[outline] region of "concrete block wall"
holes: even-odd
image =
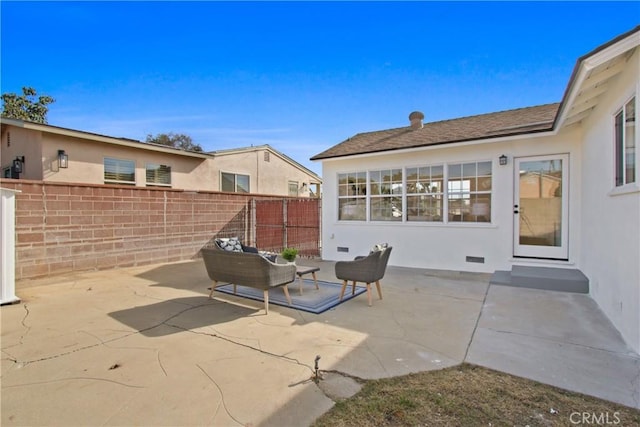
[[[34,278],[77,271],[105,269],[184,260],[197,257],[199,250],[217,236],[236,236],[248,239],[251,201],[255,195],[187,191],[158,188],[140,188],[124,186],[74,184],[35,181],[0,179],[1,187],[20,191],[16,197],[16,280]]]

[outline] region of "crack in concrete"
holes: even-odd
[[[327,373],[336,374],[353,380],[361,384],[365,383],[370,380],[368,380],[342,371],[336,370],[322,370],[318,371],[322,374],[323,373]]]
[[[196,365],[218,390],[220,394],[221,398],[221,404],[225,411],[228,416],[235,421],[238,425],[243,426],[244,424],[231,414],[229,410],[226,405],[225,398],[224,394],[221,388],[213,378],[198,364]],[[216,415],[219,410],[219,405],[216,409]]]
[[[17,343],[9,346],[4,347],[2,350],[9,358],[11,360],[15,362],[10,354],[4,350],[19,346],[24,344],[23,340],[27,336],[31,329],[31,327],[26,324],[26,320],[29,316],[30,312],[26,304],[23,304],[23,308],[24,308],[26,312],[24,316],[21,320],[21,324],[26,330],[20,337]]]
[[[28,383],[24,383],[12,385],[3,385],[3,389],[15,388],[27,386],[37,385],[48,384],[67,381],[78,380],[86,380],[99,381],[111,383],[119,385],[130,388],[146,388],[145,386],[135,385],[128,384],[113,380],[103,378],[95,377],[67,377],[53,380],[41,381]]]
[[[168,375],[164,367],[160,358],[160,352],[158,349],[157,354],[157,360],[159,365],[165,376],[165,377],[168,376]]]
[[[381,360],[375,352],[370,348],[369,343],[365,341],[365,345],[363,346],[368,350],[366,351],[370,352],[377,361],[379,364],[379,365],[383,370],[388,377],[389,374],[386,368]]]
[[[482,316],[486,303],[490,287],[490,284],[487,284],[482,302],[479,313],[470,338],[462,361],[464,362],[466,361],[472,344]]]
[[[207,303],[194,306],[189,306],[154,325],[108,340],[103,340],[87,331],[80,331],[93,337],[100,342],[90,345],[81,347],[76,349],[37,359],[20,362],[17,358],[13,357],[2,348],[2,352],[6,354],[12,362],[24,365],[63,357],[81,351],[103,345],[109,347],[109,344],[137,334],[143,333],[163,325],[194,334],[207,336],[219,339],[238,346],[258,352],[267,356],[272,357],[304,367],[314,373],[313,367],[300,361],[296,358],[270,352],[255,346],[235,341],[217,332],[213,333],[193,331],[178,325],[170,323],[171,320],[187,312],[211,304]],[[103,381],[133,388],[145,388],[144,386],[132,385],[102,378],[82,377],[71,377],[56,380],[18,384],[4,387],[11,388],[65,381],[78,380],[88,380]],[[216,410],[216,415],[221,404],[227,415],[239,425],[244,424],[232,415],[226,405],[223,390],[216,382],[199,364],[195,365],[202,371],[217,388],[221,396],[221,402]],[[350,378],[359,383],[365,380],[347,373],[335,370],[318,371],[332,373]],[[313,381],[318,389],[329,399],[335,401],[317,382]],[[157,357],[158,364],[166,377],[168,375],[163,365],[158,350]],[[368,351],[375,357],[384,371],[388,373],[378,356],[367,346]],[[26,313],[22,323],[29,333],[30,328],[25,321],[29,314],[28,309],[25,304]],[[244,339],[241,337],[234,337],[238,339]]]
[[[531,334],[523,333],[512,331],[503,330],[492,328],[482,328],[490,331],[502,334],[515,335],[524,337],[529,338],[533,338],[549,342],[556,344],[565,345],[569,345],[583,348],[607,353],[625,357],[628,357],[632,359],[640,360],[640,359],[634,355],[627,353],[622,353],[618,351],[610,350],[603,348],[596,347],[588,345],[546,337]]]
[[[289,357],[285,355],[273,353],[263,349],[246,344],[238,342],[215,333],[193,331],[177,325],[170,324],[163,322],[166,326],[173,327],[180,330],[194,334],[208,336],[219,339],[244,348],[250,349],[265,355],[283,360],[294,363],[294,364],[308,368],[309,370],[313,372],[313,368],[311,366],[304,363],[295,358]]]
[[[107,341],[101,341],[97,343],[90,345],[85,346],[68,351],[36,359],[31,360],[21,361],[16,358],[14,358],[8,353],[3,350],[9,357],[9,359],[15,363],[19,363],[24,366],[34,363],[50,360],[65,356],[81,351],[96,347],[134,335],[138,333],[137,331],[131,333],[121,337],[117,337]]]

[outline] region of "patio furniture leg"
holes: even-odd
[[[269,301],[268,290],[264,290],[264,296],[265,310],[265,314],[268,314],[268,303]]]
[[[237,290],[237,285],[235,284],[233,284],[233,291],[235,295]]]
[[[299,289],[300,295],[303,295],[303,280],[302,275],[300,275],[298,276],[299,282]]]
[[[287,285],[285,284],[283,287],[283,289],[284,293],[289,305],[293,304],[292,303],[291,298],[289,294]]]
[[[353,281],[352,286],[352,295],[355,295],[356,283],[356,281]]]
[[[347,280],[343,280],[342,285],[340,296],[340,301],[342,301],[346,288],[347,284]]]
[[[371,288],[370,283],[366,283],[367,291],[368,305],[371,306],[372,306],[372,299]]]
[[[382,299],[381,286],[379,281],[380,280],[376,281],[376,286],[379,297],[379,299]]]
[[[209,299],[211,299],[214,291],[218,283],[218,282],[214,280],[212,283],[211,291],[209,295]]]
[[[315,284],[316,289],[318,290],[319,288],[317,280],[316,273],[314,272],[312,272],[312,276]]]

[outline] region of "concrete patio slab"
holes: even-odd
[[[640,358],[626,346],[620,335],[589,296],[581,294],[499,286],[491,286],[467,358],[469,362],[574,391],[621,403],[628,406],[640,408]]]
[[[588,296],[489,286],[489,275],[389,267],[382,283],[383,298],[369,307],[363,295],[318,315],[272,305],[267,316],[262,303],[220,293],[208,300],[209,280],[201,260],[61,276],[17,284],[21,303],[1,307],[1,425],[22,425],[205,425],[306,426],[332,406],[334,401],[359,391],[358,379],[372,379],[443,368],[467,361],[589,394],[639,408],[640,358],[626,347],[618,334]],[[303,259],[303,264],[319,266],[318,280],[336,281],[332,262]],[[312,379],[316,355],[327,378],[317,385]]]

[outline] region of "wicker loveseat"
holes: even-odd
[[[237,285],[253,287],[264,291],[265,312],[268,313],[268,291],[272,288],[281,286],[290,305],[291,301],[288,291],[287,284],[296,281],[296,265],[277,264],[254,252],[234,251],[229,251],[222,249],[215,243],[212,247],[201,248],[201,253],[209,277],[213,282],[209,298],[211,298],[216,287],[220,282],[234,284],[234,294]]]

